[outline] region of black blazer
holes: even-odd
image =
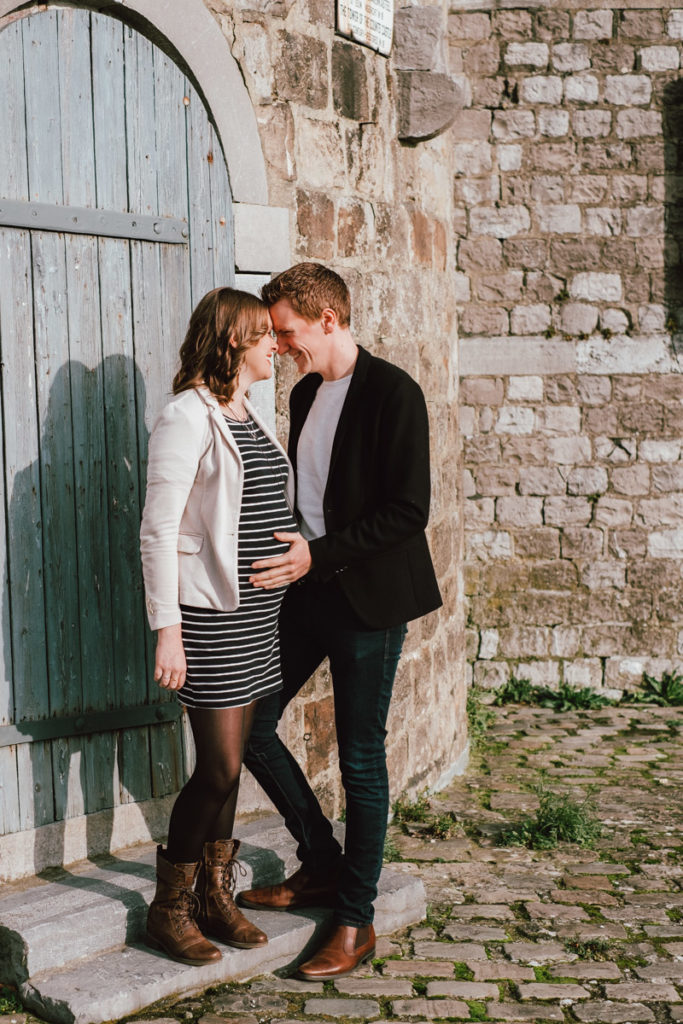
[[[428,520],[430,495],[429,438],[426,404],[420,387],[405,371],[360,349],[334,438],[323,507],[326,535],[309,542],[314,571],[325,581],[336,577],[358,617],[370,628],[382,629],[408,621],[438,608],[442,603],[424,531]],[[322,378],[313,372],[297,383],[290,396],[289,456],[296,470],[297,442]]]

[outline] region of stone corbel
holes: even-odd
[[[395,14],[392,60],[398,77],[398,136],[401,141],[418,142],[432,138],[447,130],[464,104],[461,90],[446,72],[445,45],[445,19],[440,7],[418,7],[401,7]]]

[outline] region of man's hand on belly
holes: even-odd
[[[250,581],[254,586],[266,589],[274,589],[294,582],[303,576],[310,570],[312,563],[308,541],[299,533],[275,532],[274,537],[278,540],[289,544],[289,550],[284,554],[256,561],[252,565],[252,569],[265,570],[249,577]]]

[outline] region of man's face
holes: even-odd
[[[322,320],[310,321],[296,313],[287,299],[281,299],[269,308],[277,339],[278,353],[290,355],[295,362],[298,370],[302,374],[318,371],[329,347],[328,339],[323,329]]]

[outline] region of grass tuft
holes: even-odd
[[[471,751],[475,750],[481,743],[490,726],[495,718],[495,714],[487,704],[482,701],[480,690],[472,685],[468,690],[466,708],[468,724],[468,733]]]
[[[676,673],[664,672],[660,680],[644,672],[642,688],[624,696],[624,703],[650,703],[661,706],[683,706],[683,675]]]
[[[0,1016],[5,1016],[22,1011],[22,1004],[17,993],[13,988],[0,984]]]
[[[592,813],[593,807],[590,796],[578,802],[568,794],[561,794],[547,789],[542,782],[535,790],[539,800],[539,807],[535,814],[527,816],[504,829],[500,841],[505,845],[520,845],[535,849],[550,849],[556,847],[561,841],[589,847],[601,834],[601,826]]]
[[[423,826],[420,830],[421,836],[430,836],[442,840],[451,838],[462,829],[453,811],[447,811],[440,813],[434,812],[426,791],[420,793],[414,802],[409,802],[400,797],[393,805],[393,822],[401,826],[406,833],[410,833],[409,824],[417,824]]]
[[[611,959],[610,942],[605,939],[590,939],[585,941],[573,939],[567,939],[564,944],[567,951],[578,956],[582,960],[589,960],[602,961]]]
[[[612,700],[588,688],[572,686],[563,682],[556,691],[544,686],[535,686],[527,679],[519,679],[512,677],[505,685],[497,690],[493,703],[500,706],[510,703],[523,704],[548,708],[558,711],[596,709],[614,704]]]
[[[392,863],[400,861],[402,858],[400,851],[396,845],[391,835],[387,834],[385,837],[384,845],[383,858],[384,863]]]

